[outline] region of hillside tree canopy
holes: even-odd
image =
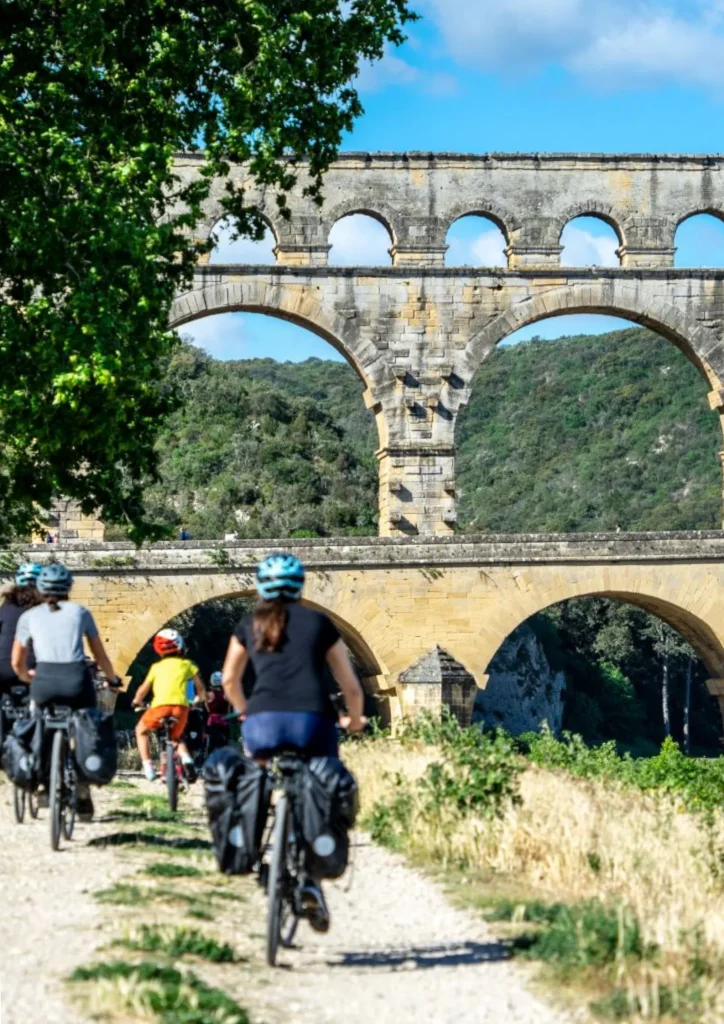
[[[173,293],[189,284],[195,259],[208,246],[193,239],[192,229],[215,176],[228,177],[221,204],[243,235],[263,237],[262,217],[228,181],[229,163],[246,161],[255,180],[276,196],[281,216],[300,161],[308,162],[307,192],[321,202],[322,176],[362,108],[354,84],[361,62],[381,58],[385,45],[401,43],[403,24],[414,17],[403,0],[174,0],[0,0],[0,279],[4,291],[0,317],[0,539],[29,531],[37,513],[59,491],[111,522],[126,522],[136,541],[155,533],[143,510],[143,484],[157,472],[157,426],[177,401],[159,369],[177,343],[166,327]],[[178,151],[203,152],[200,173],[189,182],[173,174],[173,157]]]

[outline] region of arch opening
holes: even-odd
[[[458,419],[456,476],[459,487],[458,517],[464,532],[561,532],[719,529],[721,518],[720,422],[706,401],[707,389],[696,370],[657,334],[617,318],[573,317],[568,320],[557,317],[540,320],[511,336],[480,366],[473,378],[470,400]],[[560,329],[569,323],[570,335]]]
[[[488,726],[502,726],[517,734],[538,729],[544,721],[555,734],[567,729],[593,744],[611,740],[641,756],[655,754],[666,736],[671,736],[687,752],[709,756],[721,752],[722,720],[718,702],[707,690],[707,679],[720,676],[724,662],[724,648],[706,624],[691,613],[658,598],[627,592],[604,591],[561,601],[535,613],[510,632],[488,666],[489,684],[476,697],[474,718]]]
[[[505,268],[508,262],[506,252],[508,242],[503,224],[496,219],[482,213],[461,216],[451,224],[446,239],[448,247],[445,257],[446,266],[476,266]]]
[[[379,462],[375,454],[386,429],[384,410],[367,408],[359,378],[319,335],[282,318],[241,312],[205,316],[194,321],[182,333],[183,342],[165,370],[168,383],[183,395],[183,404],[163,422],[159,439],[159,480],[150,483],[144,492],[150,514],[180,537],[182,529],[194,539],[274,537],[373,536],[377,534]],[[109,540],[126,538],[122,529],[110,527],[105,536]]]
[[[561,266],[580,267],[594,266],[611,267],[621,265],[618,250],[622,243],[620,233],[613,221],[598,214],[586,214],[574,218],[568,221],[561,232],[560,243],[563,247],[561,255]]]
[[[277,263],[274,251],[277,241],[270,223],[267,226],[262,240],[256,240],[246,237],[235,238],[235,222],[231,217],[225,217],[216,223],[211,233],[215,240],[215,245],[209,256],[208,265],[231,264],[270,265]]]
[[[350,211],[336,221],[329,232],[328,241],[331,247],[328,260],[330,266],[380,266],[391,265],[392,260],[390,248],[394,243],[392,232],[385,220],[379,214],[365,211]]]
[[[717,268],[724,267],[724,218],[721,214],[713,212],[702,212],[687,216],[678,224],[674,239],[675,252],[674,266],[680,268]]]
[[[208,683],[211,673],[221,669],[229,640],[240,618],[253,609],[255,598],[249,590],[231,593],[191,606],[157,627],[137,653],[127,672],[130,682],[127,692],[119,696],[117,708],[119,728],[132,729],[134,717],[130,709],[130,702],[152,663],[158,660],[151,646],[153,637],[160,628],[174,628],[179,630],[186,640],[186,655],[198,666],[204,682]],[[315,602],[305,600],[303,603],[325,613],[334,621],[346,646],[365,691],[365,713],[385,725],[389,724],[390,712],[388,699],[378,693],[378,679],[382,673],[382,669],[374,653],[359,632],[350,624],[328,609]],[[328,680],[331,692],[337,700],[338,688],[330,672]],[[246,691],[253,685],[253,678],[250,674],[244,681]]]

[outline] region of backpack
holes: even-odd
[[[271,799],[271,782],[268,772],[246,757],[235,747],[225,747],[214,752],[208,759],[203,769],[206,805],[214,849],[219,869],[228,874],[249,874],[261,857],[263,833],[267,818]]]
[[[98,708],[88,708],[74,712],[71,722],[70,731],[76,765],[82,778],[89,783],[101,786],[110,783],[115,775],[117,767],[117,746],[113,715]]]
[[[43,724],[40,715],[17,720],[12,731],[5,739],[2,750],[2,766],[12,783],[23,789],[34,790],[41,780]]]
[[[306,870],[313,879],[334,879],[340,877],[347,867],[349,855],[349,831],[354,825],[358,808],[358,787],[353,775],[337,757],[316,757],[305,764],[301,775],[298,813],[301,819],[298,823],[306,848],[305,863]]]

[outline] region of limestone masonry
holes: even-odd
[[[627,601],[658,615],[675,627],[691,642],[711,672],[710,689],[724,706],[724,533],[679,533],[560,535],[495,535],[454,538],[296,540],[219,543],[209,542],[163,543],[140,549],[121,543],[73,542],[59,546],[31,546],[16,555],[33,560],[60,556],[76,575],[74,598],[92,608],[117,670],[125,673],[146,641],[167,621],[192,606],[221,597],[252,595],[255,564],[271,549],[288,546],[308,567],[305,600],[331,614],[361,665],[366,688],[378,697],[382,714],[393,721],[416,708],[448,704],[465,719],[470,717],[476,686],[486,687],[488,665],[507,636],[532,614],[567,598],[596,595]]]
[[[252,592],[254,565],[270,547],[292,546],[310,569],[306,599],[332,614],[364,669],[365,683],[392,721],[406,711],[449,703],[462,718],[469,717],[476,686],[485,687],[489,663],[506,637],[530,615],[567,598],[594,594],[628,601],[666,619],[690,641],[710,668],[710,688],[724,708],[724,535],[717,533],[455,537],[455,430],[458,413],[468,400],[474,373],[501,340],[519,328],[551,315],[576,312],[612,313],[648,326],[680,349],[702,373],[702,398],[720,418],[724,412],[724,270],[674,270],[674,234],[680,221],[703,211],[724,217],[724,156],[496,154],[348,154],[342,155],[325,176],[325,203],[320,209],[304,196],[305,170],[288,201],[290,219],[281,218],[273,197],[258,190],[243,166],[232,167],[231,178],[264,213],[276,240],[276,266],[197,266],[192,289],[176,298],[171,319],[173,328],[214,313],[245,309],[275,315],[309,328],[335,346],[359,372],[361,396],[376,416],[379,435],[380,539],[163,545],[137,551],[128,545],[98,543],[95,526],[71,508],[60,509],[61,541],[75,535],[79,542],[27,550],[28,557],[62,556],[78,575],[75,596],[93,608],[118,669],[125,672],[147,639],[170,618],[204,600]],[[387,226],[392,266],[329,268],[329,232],[338,218],[354,213],[369,214]],[[446,232],[456,218],[479,213],[496,222],[507,239],[506,268],[445,268]],[[620,241],[618,269],[560,267],[560,236],[568,220],[594,214],[612,225]],[[217,182],[195,232],[205,240],[223,215]],[[183,154],[175,164],[181,179],[199,174],[200,158]]]
[[[234,309],[278,315],[315,331],[342,352],[359,374],[366,404],[376,413],[379,436],[381,535],[452,534],[455,524],[455,429],[458,413],[468,400],[473,374],[501,340],[519,328],[554,314],[581,312],[615,313],[652,328],[679,347],[702,373],[702,397],[720,417],[724,408],[724,270],[674,270],[674,235],[679,222],[700,211],[724,215],[724,156],[377,154],[343,154],[325,177],[325,204],[319,209],[304,195],[305,171],[289,198],[290,219],[282,219],[272,196],[259,191],[241,166],[233,168],[231,177],[265,213],[276,240],[276,267],[199,265],[192,290],[178,297],[171,318],[176,327],[202,316]],[[327,267],[329,230],[341,216],[362,212],[381,221],[389,230],[393,266],[373,268]],[[507,239],[507,268],[444,268],[447,231],[456,218],[479,213],[497,222]],[[560,268],[560,235],[568,220],[586,214],[603,217],[619,235],[621,268]],[[207,238],[222,215],[222,182],[215,185],[196,233]],[[178,157],[177,174],[188,179],[199,173],[200,159],[191,155]]]

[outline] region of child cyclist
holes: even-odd
[[[183,738],[189,714],[188,683],[191,679],[197,696],[200,701],[206,700],[206,691],[197,667],[192,661],[183,657],[184,641],[181,635],[174,629],[163,629],[154,638],[152,647],[161,660],[152,665],[146,677],[134,696],[133,705],[140,708],[149,692],[153,692],[151,706],[142,716],[136,728],[137,746],[142,759],[145,777],[151,782],[157,777],[151,757],[148,734],[160,728],[164,717],[173,716],[176,720],[170,734],[171,740],[175,742],[189,780],[194,781],[196,774],[193,759]]]

